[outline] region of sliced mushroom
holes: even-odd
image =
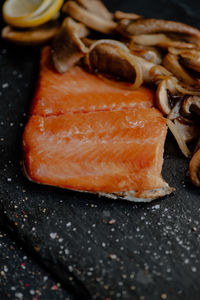
[[[135,79],[135,71],[134,69],[129,62],[121,57],[115,46],[108,44],[100,44],[95,47],[90,53],[89,62],[89,67],[92,67],[93,70],[99,70],[97,71],[104,74],[108,74],[113,76],[116,78],[120,78],[127,81],[133,82]],[[88,61],[86,57],[84,60],[84,64],[88,64]]]
[[[151,48],[149,47],[142,46],[142,47],[134,45],[135,46],[131,47],[131,53],[133,54],[141,57],[148,61],[158,65],[159,64],[161,64],[162,60],[161,53],[156,49],[152,47]]]
[[[88,49],[81,40],[81,39],[89,34],[89,31],[83,24],[75,22],[74,20],[68,17],[64,20],[62,25],[58,33],[53,42],[52,47],[52,59],[55,67],[57,71],[61,73],[65,72],[72,66],[78,62],[84,55],[88,50]]]
[[[198,96],[192,96],[188,95],[190,96],[186,96],[182,104],[181,113],[184,116],[188,118],[191,118],[193,114],[194,113],[195,113],[200,116],[200,97]]]
[[[183,23],[172,21],[163,20],[155,19],[148,19],[143,18],[139,19],[133,20],[126,25],[123,23],[120,24],[120,28],[123,33],[130,35],[136,35],[154,33],[174,32],[176,33],[183,34],[191,36],[195,36],[196,38],[200,39],[200,31],[197,29]]]
[[[181,134],[182,137],[186,144],[194,140],[198,137],[198,130],[199,130],[194,122],[185,122],[186,120],[179,117],[180,118],[175,119],[174,122],[178,130]]]
[[[198,73],[200,73],[200,51],[196,52],[193,51],[193,53],[187,52],[180,53],[180,60],[181,64],[187,68],[192,70]]]
[[[102,18],[106,20],[111,20],[113,19],[113,15],[109,12],[102,2],[103,1],[97,0],[77,0],[78,3],[84,7],[89,11]]]
[[[133,42],[141,45],[152,46],[159,45],[157,44],[164,43],[171,43],[169,42],[173,41],[164,34],[160,33],[161,34],[149,34],[133,35],[131,38]]]
[[[169,53],[164,57],[163,62],[164,67],[174,74],[179,80],[185,83],[190,85],[194,85],[197,83],[190,75],[180,64],[178,58],[179,57],[173,54]]]
[[[160,82],[157,88],[155,98],[156,103],[156,107],[165,115],[168,115],[170,113],[171,109],[170,102],[169,104],[168,91],[168,80],[166,79]]]
[[[182,101],[182,99],[179,99],[174,105],[171,110],[167,117],[170,120],[174,120],[178,118],[179,116],[180,118],[180,112]],[[173,102],[173,99],[172,102],[169,95],[169,97],[169,103]]]
[[[89,27],[90,28],[105,34],[110,34],[114,33],[117,26],[117,25],[114,21],[106,20],[97,15],[96,15],[85,9],[73,1],[67,1],[63,7],[63,12],[70,15],[71,17]]]
[[[169,37],[165,34],[159,33],[155,34],[147,34],[135,35],[131,37],[132,41],[137,44],[149,46],[157,46],[161,48],[167,49],[168,47],[181,48],[179,49],[186,48],[190,48],[188,49],[195,48],[196,46],[196,45],[184,42],[180,40],[180,36],[178,40],[174,40]]]
[[[45,44],[52,40],[52,39],[57,33],[59,29],[60,25],[58,21],[52,21],[42,26],[27,30],[27,29],[21,30],[23,29],[17,29],[10,26],[8,26],[4,27],[1,33],[2,38],[10,42],[16,43],[16,44],[20,45],[35,46]]]
[[[122,20],[124,19],[129,20],[133,20],[137,19],[142,18],[142,16],[134,13],[127,13],[120,11],[116,11],[114,15],[114,17],[118,20]]]
[[[198,187],[200,187],[200,138],[199,138],[195,151],[191,160],[190,159],[189,168],[190,178],[193,184],[197,186]]]
[[[193,55],[197,55],[198,51],[199,50],[195,48],[197,47],[184,48],[186,47],[181,48],[175,47],[168,47],[168,52],[175,55],[180,55],[184,54]],[[195,45],[189,44],[187,45],[191,45],[193,46]]]

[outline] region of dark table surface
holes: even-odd
[[[124,201],[113,201],[91,195],[67,191],[51,187],[41,186],[28,182],[22,173],[21,163],[22,159],[21,146],[21,138],[37,79],[39,55],[39,49],[21,48],[0,41],[0,182],[0,256],[0,299],[141,299],[149,300],[164,299],[200,299],[200,191],[188,183],[185,174],[188,162],[181,154],[172,138],[168,135],[165,151],[165,160],[163,174],[166,180],[177,189],[174,194],[151,204],[135,204]],[[200,5],[198,1],[163,0],[159,1],[121,1],[114,0],[105,2],[112,10],[117,9],[135,12],[146,16],[180,20],[200,27]]]

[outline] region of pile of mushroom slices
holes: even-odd
[[[196,186],[200,186],[200,30],[179,22],[145,18],[136,14],[117,11],[113,14],[108,11],[100,0],[79,0],[66,2],[62,10],[67,16],[64,21],[52,44],[52,60],[57,71],[61,73],[65,72],[76,63],[80,64],[89,71],[97,74],[112,84],[127,88],[127,82],[129,82],[128,88],[137,89],[143,84],[148,85],[156,91],[156,107],[166,116],[168,126],[176,139],[182,152],[186,157],[190,157],[189,170],[191,180]],[[197,144],[192,155],[187,144],[198,139]]]
[[[75,64],[80,64],[89,71],[94,73],[112,84],[126,88],[138,89],[143,83],[155,89],[156,99],[156,105],[166,118],[168,126],[176,139],[183,154],[191,159],[189,165],[189,171],[191,180],[194,185],[200,186],[200,30],[179,22],[145,18],[136,14],[117,11],[113,14],[108,11],[100,0],[78,0],[66,2],[62,10],[67,16],[64,20],[52,44],[52,60],[57,71],[61,73],[65,72]],[[198,140],[193,153],[188,149],[187,143]]]

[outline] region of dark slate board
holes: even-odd
[[[37,262],[36,260],[31,259],[18,243],[12,240],[10,236],[4,232],[0,230],[0,255],[1,259],[0,282],[0,300],[13,299],[21,299],[25,300],[30,299],[40,299],[73,300],[74,298],[70,296],[69,292],[64,290],[58,281],[52,279],[51,274],[47,273]]]
[[[38,185],[30,182],[23,176],[20,162],[22,158],[21,147],[21,137],[26,120],[37,77],[39,53],[38,49],[18,48],[1,42],[0,49],[0,139],[1,150],[0,171],[1,188],[0,201],[0,223],[10,230],[23,245],[31,253],[62,282],[66,289],[72,290],[77,299],[143,299],[147,300],[166,299],[197,300],[200,296],[200,200],[200,190],[190,185],[185,178],[185,173],[187,169],[187,161],[181,154],[172,138],[168,136],[165,154],[165,161],[163,173],[166,180],[176,188],[176,192],[172,195],[150,204],[135,204],[124,201],[113,201],[93,195],[69,191],[56,188]],[[200,6],[197,1],[164,0],[160,1],[120,1],[114,0],[107,3],[111,9],[131,10],[144,15],[180,20],[200,27],[199,20]]]

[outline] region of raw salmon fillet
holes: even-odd
[[[142,88],[136,91],[115,87],[88,73],[79,67],[73,67],[63,75],[56,73],[52,68],[49,56],[49,48],[45,48],[42,53],[40,77],[38,86],[31,109],[31,115],[24,131],[23,144],[26,172],[29,178],[36,182],[75,190],[99,193],[114,198],[119,197],[131,200],[140,201],[151,200],[171,192],[170,188],[162,178],[161,174],[163,159],[163,152],[167,129],[165,121],[159,111],[153,107],[154,101],[152,91]]]

